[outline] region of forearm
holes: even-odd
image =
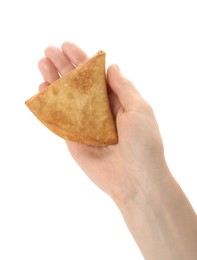
[[[179,186],[169,172],[166,174],[166,178],[162,178],[161,181],[149,188],[140,190],[138,194],[134,198],[120,201],[117,203],[129,229],[140,249],[145,259],[167,260],[197,259],[197,220],[196,215],[189,202]]]

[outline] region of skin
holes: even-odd
[[[106,147],[94,147],[66,141],[69,150],[72,156],[87,175],[95,184],[112,198],[120,210],[130,231],[141,251],[145,259],[174,259],[197,259],[197,220],[196,215],[193,209],[185,195],[171,174],[166,162],[165,158],[163,145],[158,126],[152,109],[135,87],[132,82],[125,78],[116,65],[110,65],[107,71],[107,75],[109,99],[113,115],[116,123],[119,140],[119,144]],[[38,62],[39,69],[45,81],[39,85],[39,90],[43,89],[63,75],[86,61],[88,57],[78,46],[70,42],[63,42],[61,49],[51,46],[47,47],[45,51],[45,57]]]

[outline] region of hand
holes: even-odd
[[[115,201],[127,197],[131,198],[140,190],[147,186],[151,186],[161,178],[161,168],[165,167],[165,162],[162,142],[157,124],[152,110],[150,106],[143,98],[130,81],[125,78],[119,70],[116,65],[112,65],[108,68],[107,75],[107,79],[110,87],[109,94],[109,98],[111,107],[116,123],[119,140],[118,144],[105,147],[95,147],[67,141],[68,149],[75,160],[93,182],[104,191],[112,197]],[[49,47],[45,50],[45,58],[41,59],[39,63],[39,68],[44,79],[44,83],[41,84],[39,88],[41,90],[75,67],[84,62],[88,59],[87,55],[76,45],[66,41],[62,46],[61,50],[53,46]]]
[[[109,86],[109,99],[113,115],[116,123],[119,141],[118,144],[105,147],[94,147],[67,141],[68,147],[73,157],[88,176],[95,184],[112,197],[115,202],[118,206],[124,218],[126,223],[141,251],[145,259],[196,259],[197,255],[196,247],[197,233],[197,226],[196,215],[189,202],[170,172],[165,161],[163,146],[157,123],[150,105],[146,102],[131,82],[124,77],[115,65],[111,65],[108,69],[107,74],[107,78]],[[72,43],[66,42],[62,46],[61,50],[55,47],[48,47],[45,51],[45,57],[39,63],[39,68],[43,76],[45,82],[40,85],[40,90],[46,87],[51,83],[63,75],[88,59],[87,55],[78,47]]]

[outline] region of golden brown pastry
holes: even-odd
[[[117,143],[118,141],[116,129],[113,117],[110,109],[108,97],[105,70],[105,52],[100,51],[92,58],[83,64],[69,72],[64,77],[60,78],[43,90],[25,102],[28,107],[41,122],[48,128],[56,134],[66,140],[74,141],[85,144],[99,146],[104,146]]]

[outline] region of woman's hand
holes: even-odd
[[[118,206],[130,231],[139,247],[145,259],[158,259],[162,260],[171,259],[175,260],[186,259],[197,259],[197,224],[196,215],[190,204],[181,189],[172,176],[165,161],[162,141],[160,135],[157,123],[150,105],[146,102],[130,81],[126,79],[115,65],[111,65],[108,69],[107,74],[107,79],[109,86],[109,99],[113,115],[116,123],[119,141],[118,144],[105,147],[95,147],[67,141],[68,148],[75,160],[93,182],[105,192],[110,195]],[[39,68],[45,81],[40,86],[40,90],[44,88],[63,75],[88,59],[87,55],[78,47],[74,44],[66,41],[62,46],[61,50],[55,47],[48,47],[45,51],[45,57],[39,63]]]

